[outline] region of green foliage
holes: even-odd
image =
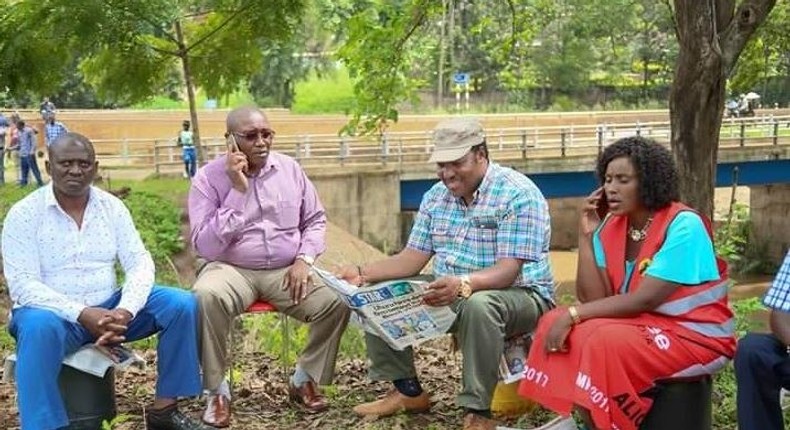
[[[732,213],[727,221],[715,231],[715,242],[717,253],[729,263],[733,268],[743,261],[749,234],[750,225],[748,205],[737,203],[732,207]]]
[[[0,326],[0,357],[4,357],[15,349],[15,341],[11,335],[8,331],[5,326]]]
[[[134,417],[127,414],[122,413],[113,418],[111,421],[103,420],[102,425],[102,430],[112,430],[118,428],[119,425],[129,421]]]
[[[383,132],[388,121],[398,121],[398,112],[395,107],[400,101],[413,99],[415,89],[419,87],[419,79],[411,74],[414,55],[413,47],[416,39],[411,37],[428,24],[441,10],[436,1],[428,0],[379,1],[376,6],[357,13],[347,21],[348,39],[338,52],[338,57],[344,62],[354,82],[354,93],[356,101],[351,119],[342,132],[352,134],[374,131]]]
[[[766,21],[759,27],[742,52],[730,81],[729,88],[733,95],[755,91],[761,92],[763,96],[766,96],[765,86],[772,77],[790,75],[790,58],[786,55],[790,50],[790,34],[787,30],[788,22],[790,22],[790,3],[779,0]]]
[[[751,226],[749,207],[742,203],[735,203],[726,221],[720,227],[715,230],[714,241],[717,253],[728,262],[732,274],[768,273],[774,268],[766,256],[764,247],[749,241]]]
[[[271,355],[281,357],[283,349],[283,333],[281,329],[281,320],[279,314],[267,313],[266,314],[245,316],[243,320],[244,336],[245,342],[252,342],[254,350],[266,352]],[[363,331],[358,327],[350,324],[344,333],[339,348],[339,359],[364,359],[366,355],[366,350]],[[287,358],[287,365],[292,366],[307,342],[308,326],[291,318],[288,322],[289,326],[289,354]]]
[[[147,249],[151,254],[157,266],[157,275],[159,281],[170,284],[178,284],[178,277],[172,267],[171,257],[185,248],[181,235],[181,210],[173,202],[162,196],[150,192],[133,190],[124,200],[131,213],[137,228]]]
[[[0,59],[0,73],[3,77],[3,83],[14,95],[32,91],[48,93],[56,89],[75,61],[81,61],[80,70],[105,101],[119,103],[140,101],[159,92],[175,70],[183,66],[182,60],[190,62],[190,77],[212,97],[219,97],[232,92],[261,66],[262,55],[259,47],[267,41],[288,39],[300,21],[305,2],[301,0],[218,0],[207,2],[200,0],[88,0],[77,2],[69,0],[42,0],[33,2],[13,2],[0,9]]]
[[[306,114],[342,112],[347,114],[354,104],[353,85],[346,70],[342,68],[331,74],[324,74],[321,78],[314,74],[306,81],[296,84],[295,99],[292,109],[294,113]]]
[[[733,364],[729,362],[724,369],[714,376],[714,387],[712,399],[713,405],[713,428],[718,429],[731,429],[736,421],[736,400],[737,386]],[[756,313],[763,308],[758,298],[752,298],[731,303],[736,319],[736,335],[739,339],[749,332],[761,329],[755,321]]]

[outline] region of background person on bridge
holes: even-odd
[[[41,176],[36,157],[37,147],[37,143],[36,130],[26,125],[24,120],[20,120],[16,123],[17,129],[17,135],[20,166],[21,171],[19,185],[23,187],[28,184],[29,173],[32,173],[39,187],[44,186]]]
[[[5,177],[4,175],[6,158],[5,160],[6,139],[9,131],[9,123],[6,117],[0,112],[0,185],[5,185]]]
[[[182,128],[177,138],[177,145],[182,147],[182,157],[185,170],[184,177],[191,179],[195,176],[197,167],[197,155],[193,140],[193,133],[190,129],[191,124],[189,120],[184,120],[182,124]]]
[[[203,419],[207,424],[225,428],[230,422],[229,391],[224,376],[227,369],[227,340],[233,319],[257,300],[265,300],[287,315],[309,324],[308,341],[290,380],[289,397],[311,412],[320,412],[328,407],[316,384],[329,384],[332,380],[340,340],[351,312],[327,286],[313,284],[309,268],[325,248],[326,215],[314,187],[295,159],[271,150],[274,132],[264,113],[254,106],[232,110],[227,117],[227,153],[202,167],[193,181],[189,196],[189,213],[192,245],[200,256],[210,261],[199,272],[194,288],[199,300],[201,311],[200,337],[205,388],[209,390],[208,403]]]
[[[56,115],[54,111],[52,112],[48,112],[45,116],[45,143],[48,148],[59,136],[61,136],[69,131],[65,125],[62,122],[56,121]]]
[[[780,393],[782,388],[790,390],[790,249],[771,287],[763,298],[763,304],[771,309],[770,318],[771,334],[749,333],[739,341],[735,361],[737,384],[737,404],[738,426],[739,430],[780,430],[784,429]]]
[[[657,380],[706,375],[721,368],[734,353],[733,316],[727,304],[727,265],[715,257],[709,221],[679,202],[678,177],[670,152],[656,142],[637,136],[619,140],[606,148],[599,158],[596,170],[601,186],[585,199],[581,209],[576,293],[582,304],[554,310],[541,319],[526,364],[536,377],[523,379],[518,392],[563,415],[568,415],[576,405],[589,429],[607,429],[636,430],[650,409],[652,400],[644,394]]]
[[[46,121],[47,118],[50,113],[56,113],[56,107],[54,103],[50,101],[50,97],[44,97],[41,104],[40,103],[39,111],[42,117],[42,119]]]
[[[533,331],[541,314],[553,305],[553,279],[549,261],[550,227],[548,204],[534,183],[523,174],[490,161],[483,130],[479,122],[468,117],[439,122],[433,133],[434,150],[430,162],[436,162],[440,181],[425,194],[405,249],[392,257],[361,267],[346,267],[339,272],[341,277],[357,285],[418,275],[434,255],[433,270],[436,280],[428,286],[425,303],[432,306],[451,306],[458,316],[451,330],[458,340],[463,357],[462,388],[456,403],[465,409],[464,429],[494,430],[496,424],[491,418],[490,405],[497,382],[499,362],[507,337]],[[369,375],[373,380],[392,381],[395,387],[385,398],[356,406],[356,414],[384,416],[404,411],[424,411],[430,408],[429,396],[420,386],[414,365],[413,350],[395,351],[379,337],[366,333],[367,352],[371,363]]]

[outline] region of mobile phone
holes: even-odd
[[[601,195],[597,203],[597,207],[596,211],[600,219],[603,220],[609,212],[609,207],[606,192],[602,190]]]
[[[226,141],[229,152],[234,153],[239,151],[239,148],[234,134],[229,132]]]

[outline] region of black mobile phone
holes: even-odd
[[[601,195],[597,203],[597,213],[600,219],[603,220],[609,212],[609,207],[608,202],[605,191],[602,190]]]

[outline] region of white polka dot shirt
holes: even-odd
[[[111,297],[118,289],[115,270],[116,260],[122,267],[126,275],[118,308],[126,309],[134,316],[144,306],[153,285],[155,271],[153,261],[133,223],[130,213],[121,200],[102,190],[92,186],[81,229],[57,203],[51,184],[35,191],[13,206],[3,222],[2,241],[3,266],[14,308],[27,306],[51,310],[68,321],[76,322],[82,310],[86,307],[99,305]]]

